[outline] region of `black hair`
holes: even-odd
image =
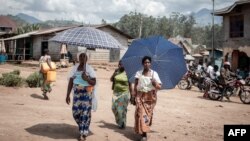
[[[216,65],[214,65],[214,70],[218,71],[219,67]]]
[[[142,59],[142,63],[143,65],[145,61],[148,60],[149,60],[151,64],[151,57],[147,56],[144,56]]]
[[[80,57],[82,54],[86,57],[83,57],[87,60],[85,61],[88,61],[88,57],[86,53],[80,53],[79,55],[79,60],[80,58]]]

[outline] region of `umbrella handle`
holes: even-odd
[[[87,49],[86,47],[85,55],[85,59],[83,60],[85,60],[84,64],[84,68],[83,69],[84,73],[86,73],[86,63],[88,58],[87,57]]]

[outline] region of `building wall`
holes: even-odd
[[[41,57],[42,53],[42,42],[48,42],[48,49],[51,57],[53,61],[59,61],[61,56],[60,52],[61,48],[61,44],[54,42],[47,41],[53,36],[44,36],[38,35],[40,36],[34,36],[33,39],[33,58],[37,60]],[[77,52],[77,47],[74,51],[74,48],[70,48],[71,53],[76,52]]]
[[[54,42],[50,42],[49,40],[48,45],[48,47],[50,54],[52,60],[59,61],[61,57],[60,50],[61,52],[61,44]]]
[[[119,51],[119,50],[114,49],[110,50],[109,57],[108,56],[108,61],[112,62],[116,62],[120,60],[120,59],[124,54],[125,53],[124,50],[126,50],[128,47],[128,38],[121,34],[107,27],[100,27],[102,28],[97,28],[99,29],[110,34],[111,35],[121,44],[124,49]]]
[[[128,38],[121,34],[107,27],[100,27],[102,28],[97,28],[99,29],[110,34],[111,35],[118,41],[119,41],[122,46],[126,48],[128,47]]]
[[[250,44],[250,4],[249,4],[242,6],[242,12],[241,12],[244,16],[244,37],[240,38],[230,38],[229,34],[230,32],[230,16],[234,15],[238,15],[237,14],[231,13],[228,14],[223,17],[223,21],[224,33],[224,41],[225,41],[223,46],[226,48],[231,48],[238,49],[240,47],[247,47],[249,50]]]
[[[33,58],[37,60],[41,57],[41,47],[42,37],[40,36],[37,36],[33,37]]]
[[[234,15],[238,15],[232,12],[228,14],[223,16],[224,37],[223,50],[223,56],[225,57],[226,54],[229,54],[229,60],[231,63],[233,71],[234,69],[235,71],[238,67],[239,56],[238,55],[235,51],[245,52],[248,56],[249,58],[250,56],[250,4],[247,4],[242,6],[242,11],[243,12],[239,13],[244,15],[244,37],[238,38],[230,38],[230,16]]]

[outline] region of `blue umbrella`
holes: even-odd
[[[128,76],[130,82],[133,82],[135,78],[134,77],[136,72],[139,70],[143,69],[142,63],[141,62],[143,57],[146,56],[150,56],[152,59],[151,68],[157,72],[158,72],[160,78],[162,82],[162,89],[170,89],[175,87],[175,86],[180,80],[186,72],[187,71],[184,59],[183,53],[183,49],[176,45],[170,42],[163,37],[159,36],[153,36],[148,38],[136,40],[132,42],[131,46],[129,47],[127,51],[124,55],[122,59],[122,63]]]
[[[59,33],[57,35],[50,39],[50,41],[77,46],[81,46],[89,48],[111,49],[118,49],[122,47],[121,45],[114,37],[107,33],[97,29],[90,27],[75,27],[77,28],[72,28]]]

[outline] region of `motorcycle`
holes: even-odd
[[[197,87],[202,91],[206,90],[205,89],[205,87],[204,80],[206,75],[205,71],[202,71],[197,73],[193,70],[189,70],[191,71],[188,71],[186,75],[181,79],[177,86],[178,86],[178,88],[182,90],[191,89],[192,86],[196,86]]]
[[[222,95],[224,96],[222,97],[226,97],[228,98],[235,94],[234,93],[236,89],[239,89],[239,93],[237,94],[239,97],[242,103],[246,104],[250,104],[250,89],[249,89],[244,85],[246,84],[244,80],[240,77],[237,76],[237,77],[230,80],[229,81],[224,87],[213,80],[212,79],[208,79],[206,80],[207,88],[204,94],[205,95],[207,95],[209,99],[213,100],[217,100],[221,99]]]
[[[245,81],[247,86],[250,86],[250,76],[246,77]]]

